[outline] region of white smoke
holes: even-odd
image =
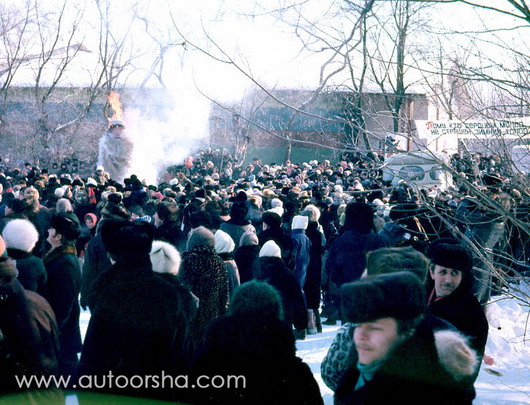
[[[127,135],[133,140],[134,148],[128,175],[135,174],[148,184],[157,184],[161,181],[161,177],[168,166],[182,164],[185,158],[201,146],[209,137],[209,122],[210,104],[208,100],[199,94],[194,87],[190,86],[190,81],[183,79],[181,84],[174,89],[170,97],[165,91],[154,92],[150,91],[149,99],[137,100],[138,108],[125,108],[124,115],[124,120],[127,127]]]

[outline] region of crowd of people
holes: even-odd
[[[490,296],[496,292],[494,267],[502,266],[520,274],[528,270],[528,246],[522,230],[506,219],[506,212],[527,223],[527,198],[509,182],[499,157],[475,161],[453,156],[454,167],[465,179],[456,190],[418,190],[404,182],[393,188],[383,183],[377,157],[353,154],[333,165],[328,161],[263,165],[259,159],[242,166],[226,155],[208,149],[171,168],[159,184],[144,184],[136,174],[116,182],[101,164],[86,178],[66,172],[56,173],[27,164],[23,169],[5,169],[0,175],[2,198],[0,209],[0,392],[18,392],[15,375],[69,375],[71,388],[80,376],[127,375],[245,375],[246,388],[189,390],[103,387],[100,391],[193,403],[322,403],[319,388],[308,366],[296,356],[295,340],[322,332],[322,324],[342,325],[322,365],[322,375],[339,404],[384,403],[400,397],[411,403],[470,404],[475,395],[473,385],[484,357],[488,330],[485,309]],[[90,310],[91,316],[84,343],[79,328],[80,308]],[[495,251],[509,248],[513,259],[507,264]],[[493,208],[484,202],[487,197],[496,203]]]

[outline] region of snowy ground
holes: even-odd
[[[474,405],[484,405],[488,404],[503,405],[530,404],[530,307],[526,306],[522,301],[511,297],[502,296],[493,298],[488,307],[487,314],[490,325],[486,354],[494,359],[494,364],[490,366],[482,362],[481,371],[475,384],[477,395]],[[320,364],[333,340],[340,326],[324,326],[323,333],[315,335],[308,335],[305,341],[297,341],[298,355],[310,366],[319,385],[324,399],[325,404],[333,404],[333,393],[323,382],[320,376]],[[90,316],[88,312],[81,312],[81,330],[84,337]],[[526,295],[530,297],[530,287],[528,283],[524,288]]]

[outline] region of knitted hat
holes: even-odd
[[[300,229],[304,230],[307,229],[309,219],[307,216],[297,215],[293,217],[291,229],[293,230]]]
[[[26,252],[31,252],[35,246],[39,238],[38,232],[33,223],[26,219],[13,219],[7,223],[2,232],[2,236],[5,242],[7,248],[17,249]]]
[[[166,242],[158,240],[154,240],[152,244],[150,255],[150,259],[153,267],[153,271],[160,273],[167,273],[177,275],[179,271],[181,260],[180,254],[174,246]]]
[[[118,256],[139,256],[148,255],[151,251],[154,232],[154,227],[143,221],[135,221],[133,222],[121,220],[107,220],[102,225],[101,234],[103,243],[108,253]]]
[[[18,276],[18,272],[15,266],[15,262],[10,258],[3,255],[0,259],[0,284],[9,283]]]
[[[85,221],[87,217],[91,218],[93,223],[96,224],[98,220],[97,216],[95,214],[91,213],[87,213],[86,215],[85,213],[84,219]]]
[[[231,315],[239,315],[251,317],[262,316],[272,317],[278,319],[282,319],[282,299],[280,293],[272,286],[265,282],[253,280],[240,285],[234,292],[229,308]]]
[[[241,237],[239,242],[239,246],[255,246],[259,245],[259,241],[257,235],[252,231],[248,231],[244,233],[243,233]]]
[[[259,253],[259,257],[274,257],[281,258],[281,250],[279,246],[277,245],[275,241],[271,240],[269,240],[264,244]]]
[[[422,314],[426,307],[424,289],[419,279],[409,272],[396,272],[362,279],[342,285],[340,292],[342,300],[342,310],[345,318],[348,322],[359,323],[368,322],[383,318],[390,317],[402,320],[413,319]]]
[[[78,238],[80,234],[81,230],[80,224],[78,218],[74,213],[70,212],[61,212],[53,215],[50,223],[50,227],[56,230],[63,237],[65,241],[72,241]]]
[[[215,239],[215,246],[214,244],[215,249],[218,254],[226,253],[230,253],[234,251],[235,247],[235,243],[229,234],[221,230],[217,230],[214,235]]]
[[[431,243],[427,254],[433,264],[440,265],[449,268],[461,271],[465,273],[470,272],[473,266],[473,257],[470,251],[466,247],[454,240],[449,238],[440,238]]]

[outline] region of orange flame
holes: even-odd
[[[122,104],[120,101],[120,96],[118,93],[111,91],[108,97],[108,102],[110,106],[112,109],[113,113],[112,117],[109,118],[109,121],[116,120],[121,120],[123,115],[123,109]]]

